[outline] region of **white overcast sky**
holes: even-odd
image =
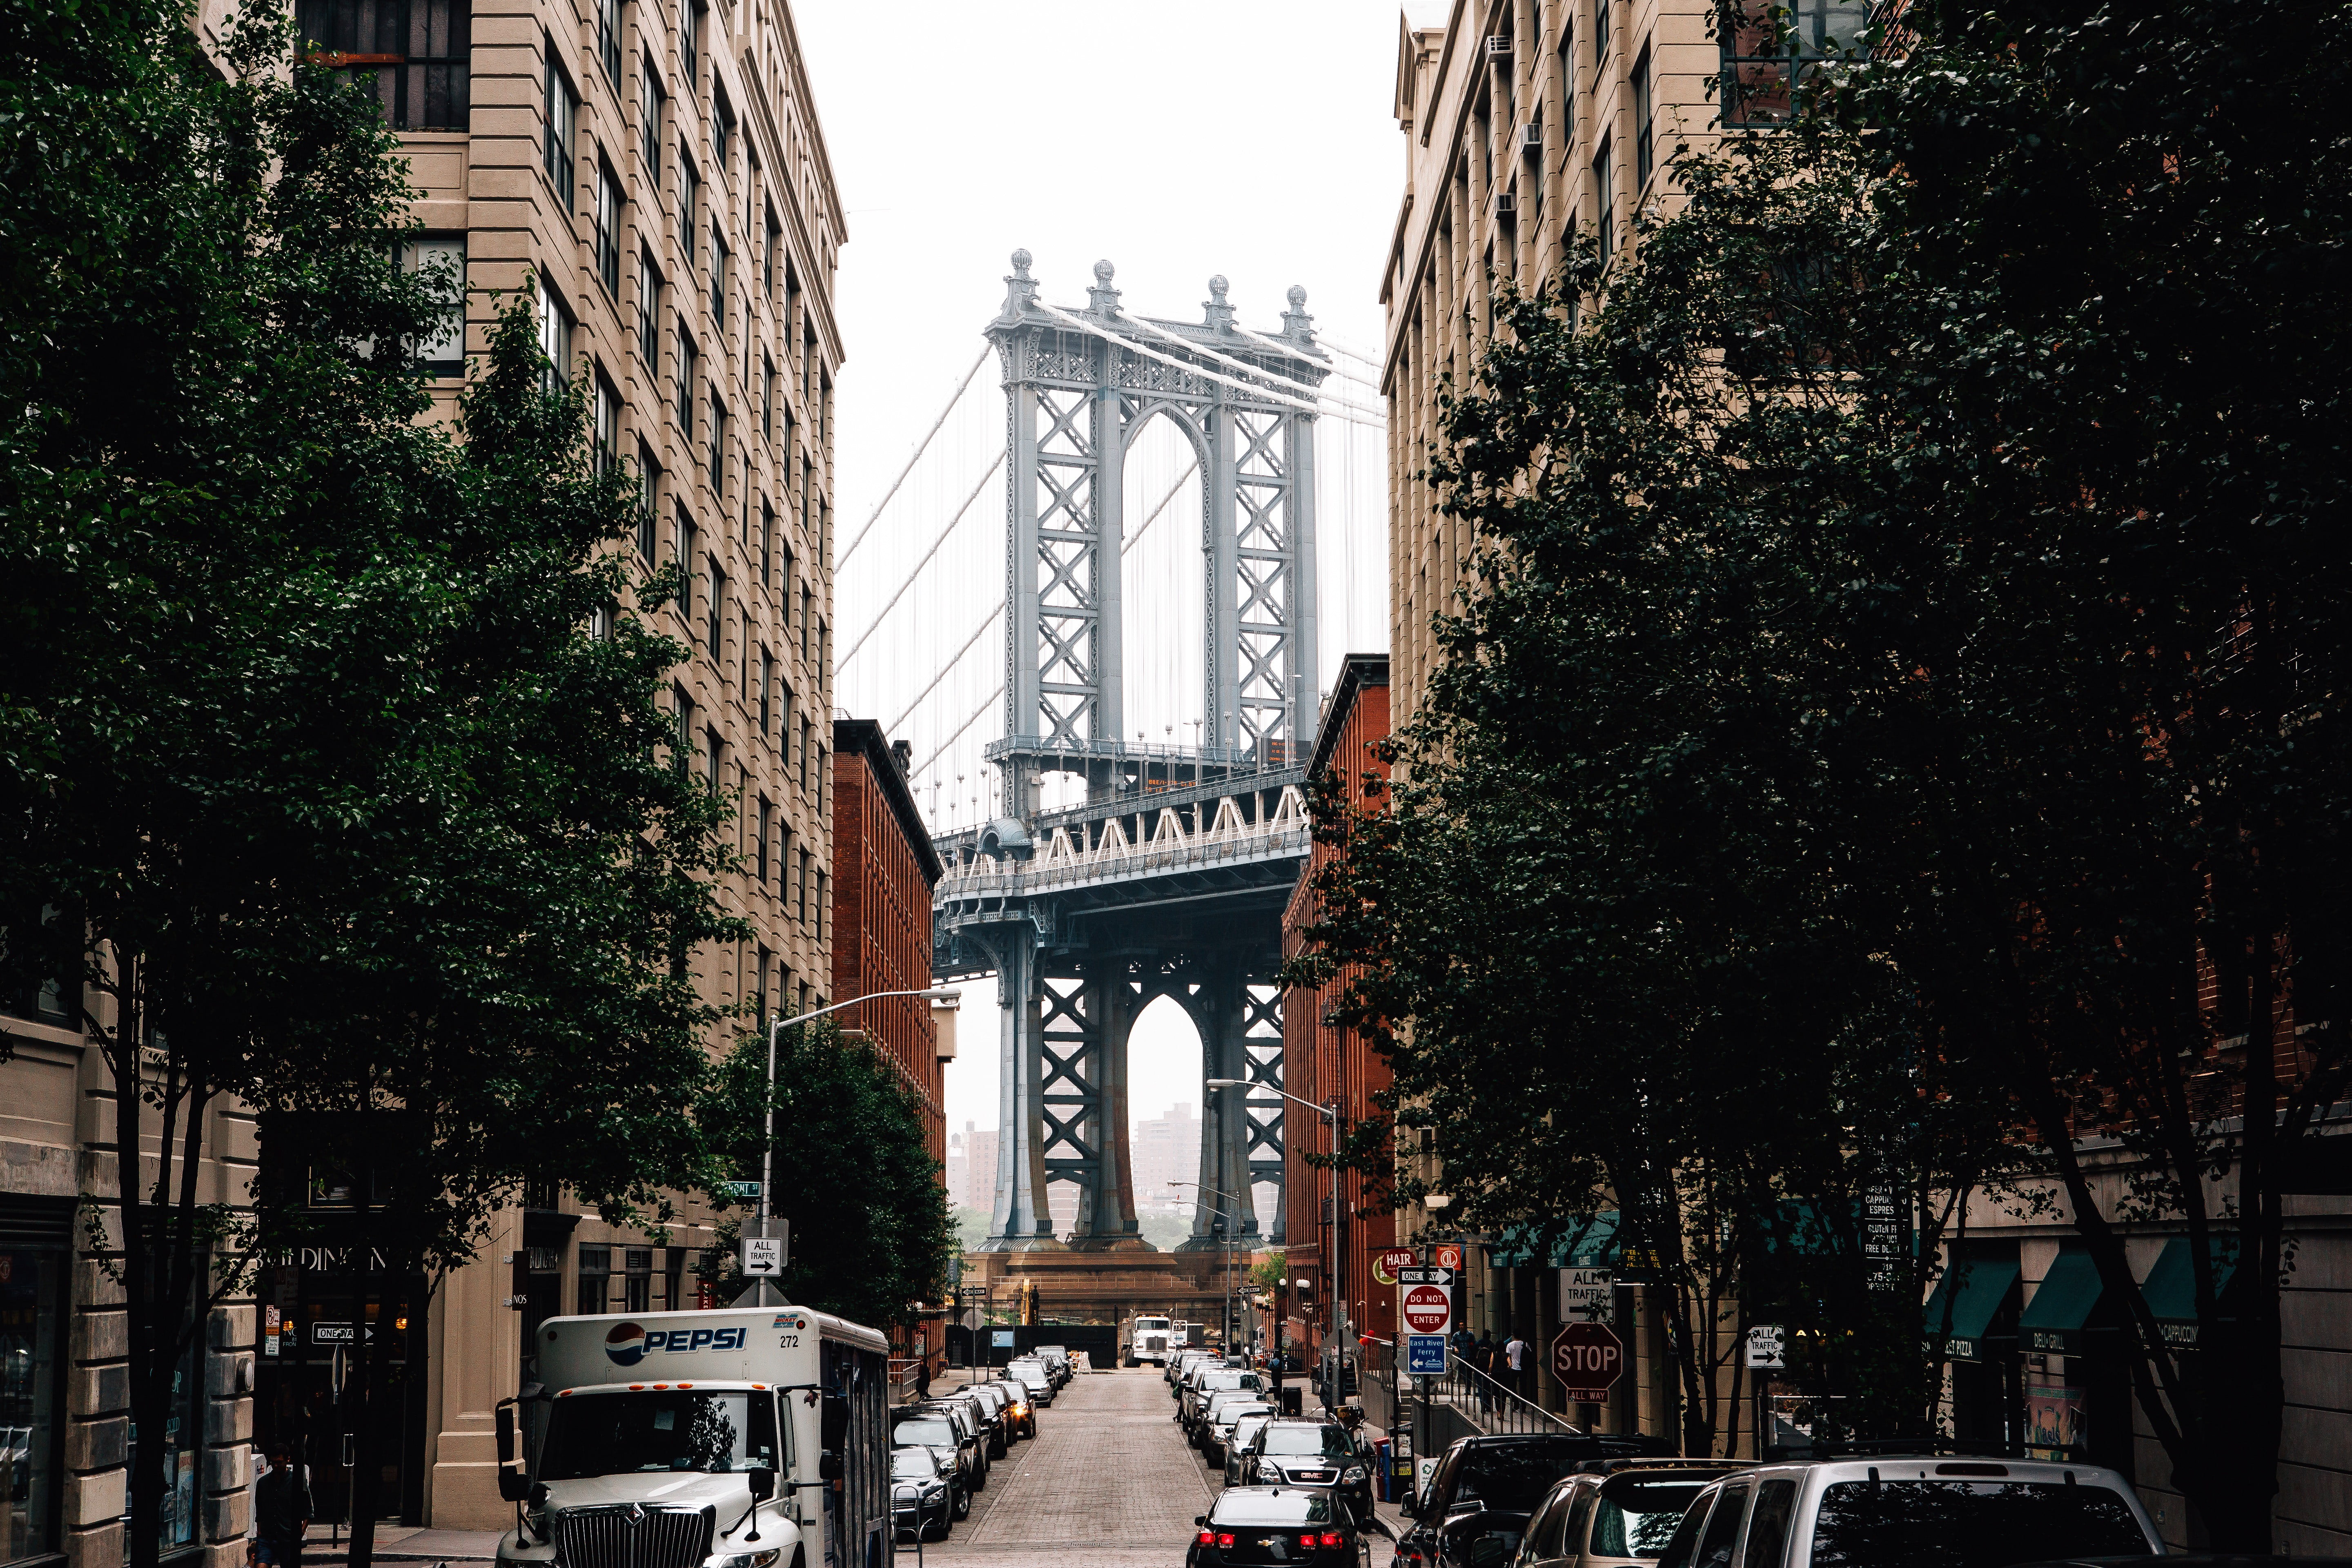
[[[1378,282],[1402,194],[1404,143],[1391,115],[1399,12],[1390,0],[794,0],[794,16],[847,220],[835,297],[847,356],[838,390],[836,552],[845,552],[982,347],[980,330],[1002,304],[1010,252],[1025,247],[1046,300],[1081,306],[1096,259],[1112,260],[1129,312],[1196,321],[1211,274],[1224,274],[1244,326],[1276,331],[1289,286],[1304,285],[1318,331],[1376,356],[1382,333]],[[889,724],[994,604],[1003,578],[1002,479],[982,486],[969,520],[838,677],[837,703]],[[837,581],[838,648],[845,654],[974,487],[1003,439],[992,363]],[[1339,652],[1387,647],[1381,437],[1328,420],[1320,456],[1322,669],[1327,689]],[[943,826],[986,809],[977,747],[1003,729],[991,710],[950,749],[942,744],[1001,676],[1001,641],[992,631],[898,731],[915,744],[918,795]],[[1130,1050],[1130,1114],[1140,1119],[1200,1097],[1198,1044],[1172,1005],[1139,1023]],[[995,998],[992,981],[971,988],[947,1097],[950,1128],[998,1122]],[[1170,651],[1155,697],[1130,689],[1129,709],[1181,728],[1197,710],[1179,650]],[[1162,529],[1129,568],[1185,584],[1183,529]],[[1164,618],[1171,640],[1187,627],[1181,592],[1170,589]],[[1137,460],[1128,483],[1165,488],[1176,470],[1143,474]]]

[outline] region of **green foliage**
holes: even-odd
[[[1615,1206],[1674,1288],[1681,1342],[1733,1290],[1789,1292],[1774,1317],[1853,1331],[1848,1367],[1888,1425],[1921,1412],[1915,1293],[1864,1294],[1843,1218],[1862,1186],[1895,1179],[1924,1195],[2029,1174],[2054,1183],[2119,1301],[2138,1300],[2111,1221],[2153,1211],[2240,1233],[2254,1258],[2234,1331],[2209,1313],[2204,1349],[2186,1358],[2139,1322],[2143,1405],[2221,1543],[2262,1546],[2277,1438],[2281,1173],[2352,1071],[2344,1042],[2347,784],[2345,348],[2336,298],[2351,196],[2338,108],[2352,75],[2344,5],[2026,2],[1991,11],[1920,0],[1881,59],[1833,68],[1801,124],[1675,160],[1685,202],[1605,272],[1587,252],[1556,291],[1506,301],[1474,384],[1453,389],[1428,477],[1482,541],[1468,602],[1434,628],[1447,661],[1398,751],[1405,767],[1384,816],[1320,801],[1322,831],[1351,853],[1323,879],[1324,949],[1301,979],[1366,963],[1354,1016],[1409,1022],[1393,1041],[1403,1114],[1427,1122],[1474,1224]],[[1819,1265],[1764,1267],[1770,1222],[1795,1203],[1823,1217],[1832,1245]],[[2074,1133],[2094,1125],[2121,1139],[2132,1191],[2114,1205],[2080,1164]],[[1713,1386],[1685,1361],[1686,1435],[1706,1436]]]
[[[772,1102],[767,1096],[768,1047],[763,1039],[748,1039],[723,1061],[698,1116],[706,1139],[731,1174],[755,1175],[761,1165],[764,1116],[772,1113],[775,1141],[773,1210],[791,1223],[791,1263],[780,1285],[791,1300],[876,1327],[901,1319],[909,1301],[937,1300],[943,1292],[946,1258],[958,1240],[940,1179],[940,1165],[927,1147],[921,1103],[884,1058],[866,1044],[845,1039],[830,1019],[784,1031],[779,1038]]]

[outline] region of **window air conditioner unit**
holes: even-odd
[[[1507,191],[1498,194],[1496,198],[1495,210],[1497,217],[1506,218],[1514,217],[1516,213],[1516,199],[1515,193]]]
[[[1521,141],[1523,151],[1532,153],[1540,152],[1542,145],[1542,129],[1539,123],[1530,122],[1522,127]]]
[[[1488,59],[1508,58],[1513,54],[1512,40],[1508,35],[1492,35],[1486,38],[1486,52]]]

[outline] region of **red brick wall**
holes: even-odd
[[[832,994],[836,1000],[884,991],[921,989],[929,985],[932,941],[930,889],[917,853],[884,795],[874,771],[877,762],[865,752],[842,748],[834,756],[835,812]],[[928,1001],[909,996],[858,1004],[836,1016],[843,1029],[860,1031],[922,1096],[929,1146],[934,1159],[945,1161],[942,1068],[935,1056],[936,1032]],[[885,755],[877,765],[894,766]]]
[[[1322,991],[1294,989],[1284,997],[1285,1088],[1317,1104],[1336,1094],[1350,1124],[1381,1113],[1370,1098],[1392,1080],[1388,1066],[1361,1034],[1325,1023],[1325,994],[1337,996],[1351,975],[1345,970]],[[1379,1187],[1360,1172],[1347,1172],[1340,1181],[1341,1211],[1346,1217],[1344,1285],[1356,1331],[1390,1341],[1395,1333],[1396,1290],[1373,1283],[1370,1262],[1379,1251],[1395,1245],[1395,1217],[1385,1210]],[[1286,1244],[1291,1277],[1325,1273],[1329,1246],[1322,1227],[1322,1205],[1329,1190],[1329,1173],[1306,1164],[1302,1153],[1326,1152],[1327,1123],[1311,1110],[1293,1103],[1286,1110]],[[1339,729],[1326,765],[1348,778],[1352,797],[1362,800],[1358,776],[1370,771],[1385,781],[1389,771],[1370,748],[1390,732],[1389,690],[1382,669],[1378,682],[1344,679],[1324,725]],[[1307,879],[1337,852],[1319,843],[1283,918],[1285,958],[1295,956],[1302,945],[1299,931],[1316,918]],[[1324,1289],[1318,1285],[1315,1336],[1320,1337]]]

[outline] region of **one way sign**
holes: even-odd
[[[1425,1284],[1449,1287],[1454,1280],[1455,1269],[1433,1267],[1409,1267],[1396,1270],[1401,1284]]]

